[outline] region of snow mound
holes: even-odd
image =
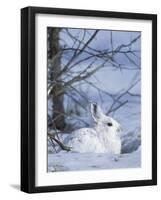
[[[122,148],[121,153],[130,153],[135,151],[139,148],[141,144],[141,139],[140,130],[139,128],[134,131],[130,131],[125,135],[121,138],[122,142]]]
[[[122,154],[118,156],[106,154],[94,153],[84,153],[66,152],[62,151],[56,154],[48,154],[48,172],[72,171],[84,170],[88,170],[109,169],[130,168],[136,168],[141,167],[141,154],[140,147],[138,150],[132,153],[128,154]]]

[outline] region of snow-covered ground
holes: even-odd
[[[121,141],[122,145],[121,150],[121,155],[119,156],[105,154],[91,153],[81,153],[60,151],[60,148],[57,148],[57,154],[54,150],[48,141],[48,172],[65,171],[89,170],[106,169],[129,168],[136,168],[141,167],[141,137],[140,114],[140,104],[135,104],[135,106],[129,104],[128,106],[121,109],[112,117],[117,120],[121,123],[122,127]],[[82,119],[92,125],[92,121],[90,121],[91,117],[89,116],[84,116]],[[69,135],[67,134],[60,134],[59,136],[62,142]],[[72,120],[73,124],[77,124],[77,121]],[[81,124],[79,120],[80,127],[83,127],[83,123]]]
[[[56,154],[52,153],[48,153],[48,172],[68,171],[89,170],[109,169],[126,168],[136,168],[141,167],[141,154],[140,147],[138,150],[128,154],[122,154],[119,156],[110,155],[103,153],[105,154],[89,153],[84,153],[66,152],[62,151]]]
[[[119,155],[110,155],[106,153],[87,153],[69,152],[63,151],[58,147],[56,148],[57,152],[56,154],[50,143],[48,141],[48,172],[67,171],[88,170],[107,169],[128,168],[136,168],[141,167],[141,142],[140,129],[130,130],[127,134],[125,134],[121,137],[122,145],[122,154],[118,156]],[[64,134],[63,136],[61,133],[60,137],[62,142],[68,135],[69,134]]]

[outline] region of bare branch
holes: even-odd
[[[113,51],[118,52],[120,51],[120,50],[124,48],[129,47],[139,39],[140,39],[141,35],[139,35],[135,38],[129,43],[125,45],[126,44],[122,44],[119,46]]]
[[[125,101],[121,103],[119,103],[121,104],[116,107],[108,111],[107,114],[109,114],[116,111],[117,110],[122,107],[129,102],[128,101],[128,100]]]
[[[124,96],[127,94],[128,94],[129,91],[136,86],[137,83],[140,82],[140,79],[137,80],[132,84],[127,88],[129,89],[127,89],[120,94],[113,102],[107,113],[108,114],[114,111],[112,110],[115,110],[115,111],[121,107],[119,105],[116,110],[115,108],[114,107],[116,103],[117,102]],[[124,102],[123,105],[121,105],[122,103],[119,104],[122,106],[126,104]]]
[[[59,140],[55,138],[52,134],[48,133],[48,136],[53,140],[60,146],[62,150],[68,151],[72,150],[70,149],[72,148],[65,145]]]
[[[63,72],[67,70],[70,64],[82,53],[85,49],[92,41],[94,39],[98,32],[98,30],[96,30],[89,39],[84,45],[78,53],[76,52],[75,51],[73,55],[66,65],[62,71],[63,71]]]

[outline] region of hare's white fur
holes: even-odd
[[[121,141],[119,131],[120,133],[120,124],[112,118],[104,114],[101,109],[97,104],[91,104],[91,113],[93,118],[95,122],[95,126],[92,128],[83,128],[76,130],[69,135],[66,140],[66,145],[70,147],[72,151],[74,151],[82,153],[88,152],[103,153],[116,154],[120,154],[121,150]]]

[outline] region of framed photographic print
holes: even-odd
[[[107,188],[153,185],[157,185],[157,16],[153,14],[143,14],[101,11],[66,9],[54,8],[29,7],[21,9],[21,190],[29,193]]]

